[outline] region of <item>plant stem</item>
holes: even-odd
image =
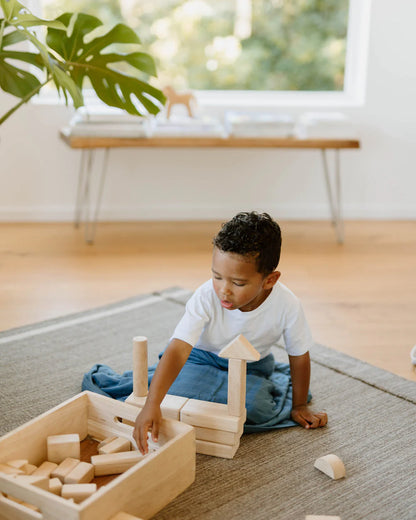
[[[34,89],[23,98],[18,103],[2,116],[0,118],[0,125],[4,123],[18,108],[27,102],[43,88],[43,87],[53,78],[49,77],[45,80],[45,82],[41,84]]]
[[[6,21],[3,19],[1,24],[0,27],[0,48],[2,48],[2,43],[4,31]]]

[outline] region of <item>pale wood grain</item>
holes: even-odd
[[[100,223],[95,246],[85,244],[82,230],[77,230],[69,223],[0,224],[0,329],[4,330],[73,312],[81,311],[136,295],[163,289],[170,286],[181,286],[192,290],[209,278],[211,266],[211,240],[220,227],[221,221],[201,222],[168,222]],[[302,301],[315,341],[412,380],[416,380],[415,368],[410,363],[410,350],[416,342],[416,221],[349,221],[345,222],[346,240],[344,245],[335,244],[329,222],[282,221],[283,247],[279,269],[282,273],[281,279]]]

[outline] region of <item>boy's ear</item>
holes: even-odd
[[[275,271],[266,276],[266,278],[264,280],[264,288],[267,289],[271,289],[276,283],[279,279],[281,274],[281,272],[277,271]]]

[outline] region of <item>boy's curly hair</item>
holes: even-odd
[[[267,275],[275,270],[280,260],[281,244],[281,231],[279,225],[267,213],[247,212],[240,212],[229,221],[223,224],[221,229],[213,240],[213,245],[224,252],[229,252],[251,257],[255,259],[257,271],[263,275]]]

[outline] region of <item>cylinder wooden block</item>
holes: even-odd
[[[133,395],[137,397],[142,397],[147,396],[148,390],[148,361],[147,342],[147,338],[143,336],[138,336],[133,339]]]

